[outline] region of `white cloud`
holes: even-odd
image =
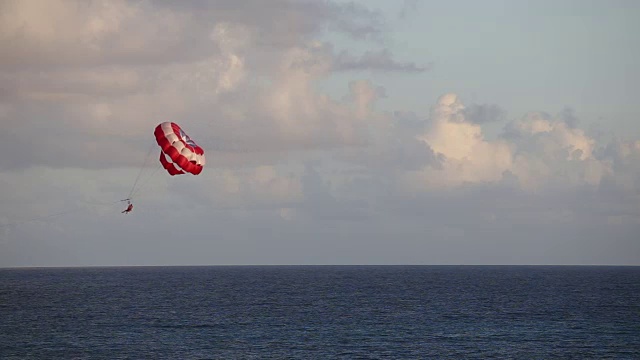
[[[598,144],[596,139],[589,137],[582,129],[572,126],[561,119],[556,119],[539,112],[526,113],[521,119],[510,122],[505,127],[505,132],[495,140],[489,140],[484,137],[482,126],[467,119],[464,105],[455,94],[446,94],[441,97],[433,108],[425,131],[417,137],[436,153],[443,156],[441,166],[436,166],[432,163],[425,166],[420,170],[409,172],[405,178],[406,185],[417,188],[454,187],[467,183],[502,183],[512,175],[523,189],[534,191],[547,187],[599,186],[604,179],[625,177],[624,172],[615,169],[611,158],[596,155],[596,149],[607,144]],[[620,154],[624,158],[631,155],[633,146],[623,145],[620,151],[609,150],[610,154]]]
[[[513,160],[513,156],[508,144],[504,140],[492,141],[485,140],[481,126],[467,121],[465,117],[465,107],[455,94],[446,94],[439,98],[431,113],[430,125],[424,134],[418,136],[418,138],[428,144],[434,152],[444,156],[443,168],[437,169],[430,167],[425,168],[423,172],[415,175],[425,183],[434,186],[457,186],[466,182],[492,182],[499,181],[502,177],[503,172],[511,167]]]

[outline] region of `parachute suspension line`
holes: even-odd
[[[83,201],[83,202],[92,206],[112,206],[114,205],[122,202],[122,200],[118,200],[109,202],[97,201]]]
[[[162,164],[158,162],[158,164],[153,172],[142,182],[138,188],[137,188],[130,194],[129,199],[133,198],[135,195],[139,193],[141,189],[142,189],[147,185],[149,184],[150,180],[152,180],[157,172],[158,170],[162,168]]]
[[[140,178],[150,157],[151,153],[155,146],[155,145],[156,144],[152,143],[144,160],[143,164],[140,169],[128,196],[126,200],[130,199]]]

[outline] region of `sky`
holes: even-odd
[[[498,1],[350,1],[254,0],[186,1],[0,0],[0,267],[47,266],[373,264],[493,264],[640,265],[640,69],[640,2],[628,0]],[[164,121],[176,122],[205,151],[206,163],[202,174],[171,176],[160,167],[153,129]],[[133,194],[134,212],[121,215],[126,204],[120,200]]]

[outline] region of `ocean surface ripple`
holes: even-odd
[[[209,267],[136,267],[0,269],[0,359],[510,359],[640,359],[640,267],[540,266],[213,266]]]

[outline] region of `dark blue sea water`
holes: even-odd
[[[0,269],[0,359],[493,359],[640,359],[640,267],[448,266],[240,266],[234,267],[81,268],[63,269]]]

